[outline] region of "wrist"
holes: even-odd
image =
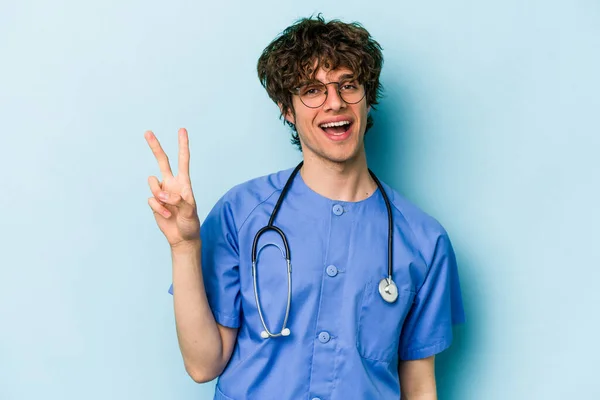
[[[171,245],[171,253],[186,253],[195,252],[201,249],[201,241],[199,238],[192,240],[184,240],[177,243]]]

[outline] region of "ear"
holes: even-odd
[[[278,104],[280,111],[284,117],[286,121],[287,121],[290,123],[295,125],[295,119],[293,114],[289,108],[285,114],[284,112],[282,103],[279,102]]]
[[[367,114],[369,115],[371,111],[371,106],[369,105],[367,109]]]

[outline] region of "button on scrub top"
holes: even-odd
[[[452,324],[463,322],[464,315],[455,255],[447,233],[440,224],[382,182],[391,203],[394,221],[393,242],[393,277],[400,295],[395,303],[386,303],[378,293],[378,282],[387,275],[388,218],[383,197],[378,190],[365,200],[357,202],[333,201],[313,192],[297,174],[274,223],[287,234],[291,254],[292,274],[292,297],[288,325],[290,336],[265,339],[261,338],[262,324],[257,310],[251,271],[251,250],[255,233],[266,224],[292,168],[243,183],[231,189],[216,204],[204,221],[201,228],[203,277],[210,306],[217,322],[223,326],[239,328],[237,342],[228,365],[219,378],[214,399],[221,400],[263,399],[312,399],[331,400],[364,399],[396,400],[400,398],[398,361],[429,357],[444,350],[452,343]],[[280,331],[285,315],[287,296],[287,268],[282,254],[283,244],[276,232],[266,232],[258,242],[257,285],[265,321],[270,331]]]

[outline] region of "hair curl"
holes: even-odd
[[[259,79],[271,99],[281,107],[280,119],[290,110],[294,112],[292,100],[292,91],[303,81],[312,80],[321,66],[328,71],[343,67],[350,69],[365,87],[367,105],[374,108],[381,96],[383,89],[379,79],[383,63],[382,48],[370,35],[368,31],[358,22],[346,23],[337,20],[325,21],[320,13],[315,19],[311,17],[300,19],[287,28],[266,47],[258,60],[257,69]],[[292,129],[292,143],[301,148],[297,131],[294,125],[284,120]],[[374,125],[370,114],[367,119],[366,132]]]

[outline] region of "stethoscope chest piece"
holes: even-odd
[[[389,278],[384,278],[380,281],[379,286],[379,292],[381,296],[386,302],[391,303],[395,302],[398,297],[398,290],[396,285],[391,278],[387,277]]]

